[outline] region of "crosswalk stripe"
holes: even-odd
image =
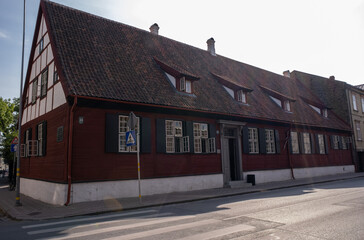
[[[27,232],[28,235],[32,235],[45,233],[56,232],[66,230],[75,230],[75,229],[88,227],[105,225],[107,224],[120,223],[128,221],[130,221],[130,219],[120,219],[118,220],[113,220],[101,222],[85,224],[77,225],[71,225],[53,228],[38,230]],[[143,219],[148,218],[148,220],[156,219],[153,217],[162,217],[171,215],[173,213],[163,213],[161,214],[156,214],[145,216],[139,216],[132,219]]]
[[[73,233],[63,237],[58,237],[44,238],[47,239],[55,239],[60,240],[87,236],[108,232],[122,230],[139,227],[168,222],[182,220],[194,218],[196,216],[179,216],[177,217],[169,217],[152,221],[143,222],[124,225],[119,226],[107,227],[105,228],[92,230],[84,232]]]
[[[38,224],[23,226],[21,227],[24,229],[40,227],[57,225],[61,224],[70,223],[87,221],[98,220],[102,219],[119,217],[136,215],[141,214],[157,212],[157,210],[144,210],[146,211],[129,212],[125,212],[118,214],[109,215],[105,216],[89,217],[84,218],[80,219],[75,219],[71,220],[54,222],[50,223]]]
[[[197,239],[202,240],[207,240],[220,237],[225,236],[229,234],[236,233],[236,232],[254,230],[255,228],[256,227],[252,226],[244,224],[239,224],[241,225],[236,225],[231,227],[223,228],[221,229],[208,232],[194,235],[179,239],[180,240],[193,240]]]
[[[146,231],[130,234],[119,236],[103,239],[104,240],[130,240],[145,237],[149,237],[155,235],[171,232],[185,229],[195,227],[222,222],[219,220],[214,219],[210,219],[208,220],[203,220],[198,222],[194,222],[172,226],[161,228]]]

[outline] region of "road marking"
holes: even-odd
[[[119,223],[130,221],[130,219],[123,219],[119,220],[113,220],[101,222],[85,224],[77,225],[71,225],[59,227],[33,231],[27,232],[28,235],[32,235],[45,233],[56,232],[66,230],[74,230],[80,228],[96,226],[100,226],[108,224]],[[173,213],[163,213],[161,214],[156,214],[145,216],[139,216],[132,219],[143,219],[147,217],[148,219],[146,220],[150,220],[157,219],[153,217],[160,217],[169,216]]]
[[[204,233],[194,235],[179,239],[180,240],[193,240],[197,239],[202,240],[206,240],[221,237],[234,233],[244,231],[248,231],[256,229],[254,228],[256,227],[244,224],[240,224],[230,227],[228,227],[217,230],[212,231]]]
[[[139,238],[148,237],[161,234],[175,231],[182,230],[194,227],[197,227],[210,224],[221,222],[222,221],[214,219],[210,219],[208,220],[204,220],[196,222],[192,222],[178,225],[174,226],[165,227],[136,233],[119,236],[103,239],[104,240],[118,240],[122,239],[123,240],[130,240]]]
[[[223,221],[225,221],[239,218],[244,217],[246,216],[244,215],[238,215],[240,216],[236,216],[228,218],[223,219]]]
[[[68,223],[80,222],[87,221],[98,220],[102,219],[118,217],[129,216],[140,214],[148,213],[157,212],[157,210],[147,210],[143,211],[131,212],[126,212],[118,214],[109,215],[105,216],[89,217],[84,218],[80,219],[76,219],[63,221],[49,223],[39,224],[32,225],[22,226],[23,229],[33,228],[40,227],[56,225]]]
[[[123,230],[127,229],[141,227],[156,224],[181,220],[190,219],[196,217],[194,216],[179,216],[177,217],[169,217],[152,221],[142,222],[130,224],[111,227],[107,227],[102,229],[97,229],[84,232],[72,233],[67,235],[67,236],[62,237],[58,237],[44,238],[47,239],[55,239],[60,240],[74,238],[79,237],[83,237],[92,235],[97,234],[114,231]],[[68,234],[66,233],[61,233],[64,234]]]

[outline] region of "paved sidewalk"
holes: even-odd
[[[196,191],[162,194],[150,196],[144,196],[141,204],[138,198],[110,199],[109,200],[77,203],[67,206],[58,206],[47,204],[23,195],[21,195],[21,200],[22,206],[15,206],[15,192],[9,190],[4,181],[0,179],[0,211],[4,212],[9,217],[15,220],[40,220],[94,214],[133,209],[177,203],[187,202],[213,198],[245,194],[270,190],[286,188],[313,184],[364,177],[364,173],[352,173],[346,174],[324,176],[318,177],[267,183],[245,188],[230,188],[212,189]]]

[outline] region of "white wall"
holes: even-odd
[[[223,178],[222,174],[215,174],[213,175],[190,176],[184,177],[161,178],[141,180],[141,188],[142,196],[165,193],[187,191],[216,188],[223,188]],[[80,183],[72,184],[72,191],[71,203],[119,198],[138,197],[138,180],[125,180],[123,181],[108,181],[100,182]],[[51,204],[62,205],[66,202],[68,185],[21,178],[21,193],[31,197]]]
[[[294,175],[296,179],[304,178],[308,178],[329,175],[334,175],[338,174],[351,173],[355,172],[355,168],[354,165],[346,165],[344,166],[333,166],[325,167],[303,168],[297,168],[293,169]],[[291,179],[291,169],[282,169],[280,170],[275,170],[257,171],[243,172],[244,178],[245,180],[248,174],[254,174],[255,178],[256,184],[263,183],[278,181],[283,181]]]

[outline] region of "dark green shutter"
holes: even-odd
[[[311,154],[315,154],[316,153],[315,148],[315,146],[314,135],[310,133],[309,135],[310,137],[311,153]]]
[[[332,135],[330,135],[330,144],[332,149],[334,149],[334,136]]]
[[[293,154],[292,141],[291,132],[287,133],[289,134],[287,138],[289,151],[290,154]]]
[[[156,119],[156,136],[157,152],[160,153],[165,153],[166,151],[166,142],[165,125],[165,120],[163,119]]]
[[[118,152],[119,150],[119,118],[117,114],[106,114],[105,129],[105,151],[108,152]]]
[[[265,154],[266,152],[266,137],[265,130],[264,128],[260,128],[258,129],[258,133],[259,149],[259,153]]]
[[[324,141],[325,149],[325,153],[328,154],[329,152],[328,142],[327,135],[324,135]]]
[[[319,136],[318,138],[319,134],[316,134],[314,135],[315,139],[315,143],[316,151],[319,155],[320,153],[320,149],[319,140]]]
[[[301,154],[304,154],[305,153],[304,148],[304,139],[303,134],[301,131],[298,135],[299,145],[299,150]]]
[[[275,140],[276,152],[278,155],[281,151],[280,146],[280,141],[279,132],[278,130],[274,130],[275,136]]]
[[[190,150],[191,153],[194,153],[194,144],[193,127],[193,122],[191,121],[187,121],[185,122],[186,128],[186,136],[189,136]]]
[[[243,152],[247,154],[249,153],[249,134],[248,127],[243,127],[243,137],[242,135],[243,141]]]
[[[209,129],[209,138],[215,138],[216,134],[216,125],[214,124],[208,124],[208,129],[209,127],[208,131]]]
[[[338,136],[338,149],[343,149],[342,146],[342,141],[341,136]]]
[[[151,119],[149,118],[141,118],[141,125],[140,142],[141,146],[140,147],[140,151],[143,153],[151,153]]]

